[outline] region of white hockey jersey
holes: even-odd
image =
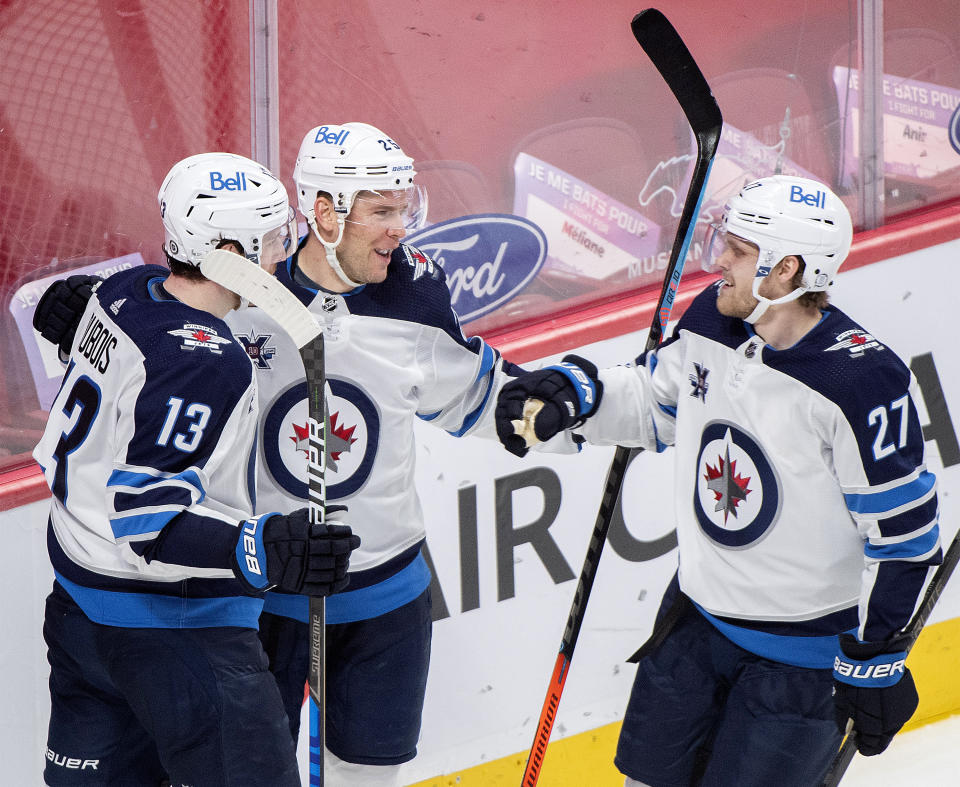
[[[328,502],[349,506],[344,518],[361,538],[361,546],[351,554],[351,582],[347,590],[326,600],[327,622],[363,619],[387,612],[419,595],[429,583],[431,575],[420,553],[425,537],[423,514],[415,486],[414,418],[422,418],[457,436],[480,433],[494,437],[493,411],[496,395],[511,367],[479,338],[465,339],[451,304],[443,270],[414,248],[403,244],[393,253],[386,280],[339,295],[319,290],[298,271],[295,256],[279,267],[277,277],[305,304],[323,325],[327,384],[326,487]],[[286,511],[303,506],[306,489],[307,412],[304,370],[296,347],[272,320],[256,308],[237,311],[227,320],[256,363],[261,411],[257,512]],[[306,620],[306,599],[270,593],[265,609]]]
[[[105,280],[89,302],[78,329],[61,389],[52,405],[46,431],[33,453],[53,493],[47,543],[57,578],[91,620],[108,625],[146,627],[257,626],[263,598],[245,595],[230,566],[240,521],[252,515],[254,443],[257,419],[256,382],[249,359],[222,320],[168,297],[160,285],[170,272],[158,266],[144,266],[117,273]]]
[[[604,390],[600,407],[580,430],[590,443],[638,446],[653,450],[675,445],[675,515],[678,529],[680,587],[727,636],[755,653],[802,666],[831,666],[838,632],[856,630],[861,640],[884,640],[908,622],[940,553],[935,477],[925,469],[922,429],[914,403],[916,382],[898,356],[834,307],[828,307],[820,323],[794,346],[778,351],[766,345],[743,320],[724,317],[717,310],[715,285],[698,295],[669,340],[631,365],[601,371]]]

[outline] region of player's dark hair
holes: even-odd
[[[198,266],[174,259],[168,254],[166,254],[167,263],[173,275],[192,281],[205,281],[206,277],[202,273]],[[242,254],[244,253],[242,245],[238,241],[226,239],[222,239],[215,248],[220,249],[229,246],[233,246],[235,250]]]

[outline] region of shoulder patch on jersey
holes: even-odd
[[[198,349],[205,349],[216,355],[222,354],[222,345],[230,345],[230,339],[219,336],[215,330],[206,326],[190,323],[185,323],[183,328],[166,331],[170,335],[180,337],[182,342],[180,349],[186,351],[194,351]]]
[[[259,369],[271,369],[269,362],[276,354],[276,347],[268,344],[273,337],[273,334],[254,335],[253,332],[249,335],[238,333],[234,336],[244,348],[247,354]]]
[[[407,244],[401,244],[400,248],[403,252],[407,263],[413,268],[413,280],[416,280],[425,275],[435,279],[438,277],[438,267],[432,259],[415,247]]]
[[[689,381],[693,389],[690,394],[691,397],[698,398],[705,403],[707,391],[709,387],[707,380],[709,373],[709,369],[700,363],[693,362],[694,372],[689,374]]]
[[[870,334],[862,329],[857,328],[845,331],[836,336],[836,341],[833,345],[826,347],[825,351],[847,350],[851,357],[862,357],[867,349],[882,351],[887,348]]]

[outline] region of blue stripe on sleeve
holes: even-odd
[[[481,356],[480,367],[475,379],[477,383],[493,368],[496,361],[496,354],[494,350],[481,340]]]
[[[660,411],[674,419],[676,419],[677,415],[677,410],[676,406],[662,405],[664,404],[657,403],[658,408]]]
[[[935,483],[935,476],[931,473],[924,471],[913,481],[882,492],[859,494],[844,494],[849,511],[858,514],[878,514],[898,508],[920,499],[930,492]]]
[[[936,525],[925,533],[912,539],[896,543],[877,545],[866,543],[864,553],[866,557],[878,560],[910,559],[929,554],[939,544],[939,527]]]
[[[111,518],[110,523],[115,538],[119,539],[159,532],[169,521],[179,514],[180,510],[167,511]]]
[[[192,468],[175,475],[167,476],[127,471],[114,470],[107,483],[107,487],[122,486],[137,488],[141,488],[155,484],[182,481],[194,488],[201,494],[201,500],[204,493],[202,484],[196,471]]]
[[[469,430],[480,417],[486,407],[491,395],[493,389],[492,380],[489,384],[482,400],[476,409],[469,413],[458,430],[447,430],[449,434],[459,437]]]

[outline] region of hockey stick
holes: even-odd
[[[905,652],[909,653],[922,631],[947,582],[960,561],[960,531],[958,531],[951,543],[941,563],[927,587],[921,604],[906,630],[910,637]],[[857,751],[857,731],[850,728],[822,783],[822,787],[837,787]]]
[[[216,249],[205,256],[200,267],[204,276],[248,300],[277,322],[297,345],[304,367],[308,391],[309,446],[308,451],[308,506],[311,524],[325,524],[325,432],[326,422],[324,408],[325,373],[323,333],[317,321],[305,306],[273,276],[257,265],[242,263],[234,253]],[[310,697],[310,787],[323,787],[325,734],[323,709],[325,705],[324,656],[325,601],[323,597],[309,597],[309,632],[310,654],[308,677]]]
[[[711,166],[721,134],[722,118],[720,110],[705,79],[680,36],[663,14],[655,9],[648,9],[634,16],[631,26],[635,38],[658,70],[678,101],[694,133],[698,150],[693,174],[680,218],[664,280],[645,348],[648,352],[658,345],[666,329],[699,212]],[[631,455],[630,448],[617,447],[605,484],[601,503],[580,576],[522,780],[522,787],[534,787],[537,783],[574,651],[612,517]]]

